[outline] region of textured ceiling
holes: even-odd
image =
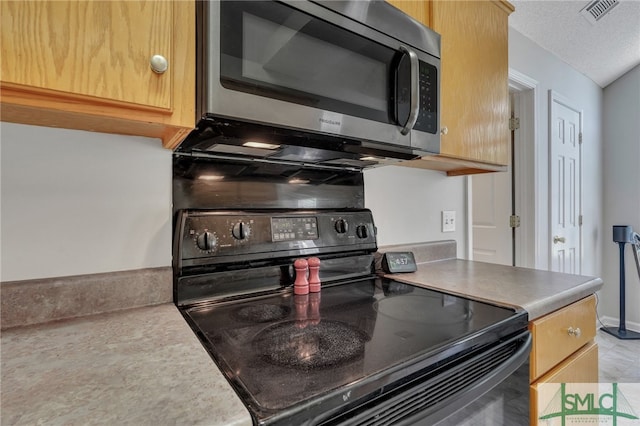
[[[603,88],[640,63],[640,0],[623,0],[593,26],[579,13],[592,0],[571,0],[559,1],[537,0],[511,0],[516,9],[509,19],[509,25],[561,59],[591,79]]]

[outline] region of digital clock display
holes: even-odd
[[[417,267],[414,256],[412,252],[385,252],[383,259],[383,267],[385,271],[389,273],[410,272],[415,272],[417,269]]]
[[[318,238],[318,234],[317,219],[314,217],[294,217],[290,218],[281,217],[277,218],[272,218],[271,221],[272,241],[277,242],[282,241],[305,240],[312,240]]]

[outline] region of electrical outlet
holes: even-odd
[[[455,231],[456,219],[456,212],[454,211],[442,211],[442,232],[453,232]]]

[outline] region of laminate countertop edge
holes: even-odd
[[[561,273],[533,269],[500,265],[457,259],[446,259],[418,264],[418,270],[412,273],[396,274],[386,274],[385,277],[397,281],[420,286],[486,302],[519,308],[526,310],[531,321],[588,296],[602,288],[604,282],[597,277]]]

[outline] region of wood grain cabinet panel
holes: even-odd
[[[195,125],[195,3],[182,1],[5,1],[1,2],[2,36],[2,119],[6,121],[146,136],[161,137],[166,146],[172,146]],[[150,58],[155,54],[165,56],[169,68],[162,74],[155,73],[150,66]]]
[[[553,397],[554,393],[546,389],[543,385],[549,383],[598,383],[598,368],[599,364],[598,359],[598,345],[594,342],[590,342],[567,359],[555,367],[530,386],[530,392],[531,418],[530,425],[546,424],[547,423],[538,421],[537,416],[549,403],[549,399]]]
[[[447,1],[434,1],[432,15],[433,29],[442,34],[442,70],[441,74],[442,106],[441,125],[449,130],[442,136],[441,155],[507,166],[509,159],[509,131],[508,126],[509,110],[508,87],[508,15],[500,2],[474,1]]]
[[[537,417],[540,408],[544,409],[553,395],[547,395],[548,391],[541,385],[547,383],[598,383],[598,347],[594,340],[596,331],[596,319],[595,296],[591,295],[540,318],[530,321],[529,326],[533,338],[530,359],[530,424],[535,426],[539,423]]]
[[[429,0],[386,0],[391,4],[411,17],[430,27],[432,2]]]
[[[470,174],[497,171],[506,171],[509,163],[510,151],[508,76],[508,16],[515,9],[507,1],[468,1],[440,0],[411,2],[395,0],[391,3],[441,34],[442,55],[441,60],[441,127],[448,129],[441,139],[441,151],[439,156],[428,156],[418,160],[400,163],[404,166],[446,171],[449,175]]]
[[[530,322],[530,328],[533,338],[530,362],[530,380],[534,381],[557,365],[587,343],[594,339],[596,330],[595,305],[595,296],[592,295],[541,318]]]
[[[592,341],[555,367],[535,382],[538,384],[545,383],[598,383],[598,347],[596,343]]]

